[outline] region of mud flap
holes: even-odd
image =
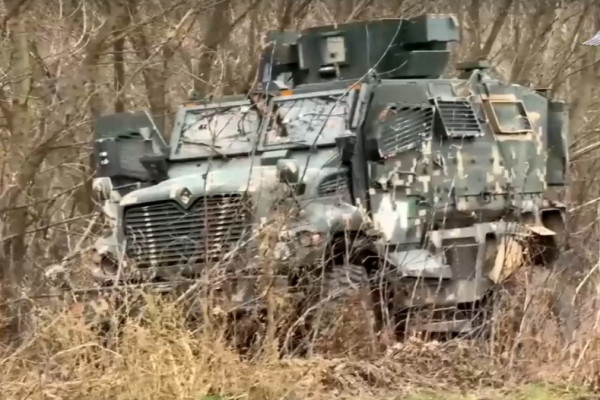
[[[506,236],[501,239],[497,249],[493,267],[488,274],[488,278],[497,284],[504,281],[523,265],[524,260],[523,255],[523,246],[514,237]]]
[[[526,247],[523,243],[523,239],[539,236],[544,237],[554,236],[555,232],[541,225],[524,225],[525,231],[517,236],[504,236],[500,239],[500,243],[497,248],[496,254],[493,266],[488,274],[488,278],[497,284],[503,282],[525,264]]]

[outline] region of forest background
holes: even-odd
[[[591,0],[476,0],[456,1],[434,0],[56,0],[50,1],[4,0],[0,14],[0,278],[3,283],[1,326],[20,338],[0,346],[0,398],[92,398],[200,398],[207,396],[262,398],[401,398],[431,390],[431,395],[482,396],[534,396],[582,396],[587,387],[600,386],[599,308],[600,214],[600,120],[600,49],[580,44],[600,30],[600,5]],[[395,343],[367,356],[347,344],[361,343],[350,335],[331,339],[332,347],[301,360],[260,357],[247,361],[227,347],[216,330],[201,335],[183,328],[173,304],[155,304],[155,324],[129,326],[115,351],[102,346],[93,332],[68,314],[49,310],[39,296],[47,285],[45,270],[56,263],[70,268],[79,263],[104,225],[92,193],[91,120],[102,114],[145,108],[162,117],[158,124],[168,132],[175,111],[192,90],[203,96],[244,92],[254,83],[258,58],[267,29],[293,30],[318,24],[388,17],[408,17],[423,13],[454,13],[460,23],[461,42],[455,47],[453,62],[485,57],[505,80],[548,90],[551,95],[570,104],[570,185],[563,195],[570,208],[571,246],[567,257],[574,267],[580,325],[575,340],[566,346],[559,340],[554,316],[541,303],[515,301],[511,310],[519,310],[518,328],[501,332],[498,342],[484,348],[462,343]],[[16,324],[12,311],[27,302],[28,324]]]

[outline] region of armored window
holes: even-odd
[[[183,156],[198,156],[213,155],[217,153],[230,154],[250,151],[259,129],[260,119],[255,109],[248,105],[237,105],[227,107],[196,109],[187,110],[182,117],[180,134],[177,153]]]
[[[335,138],[345,133],[346,125],[346,101],[339,101],[335,96],[322,96],[324,97],[301,98],[279,101],[275,101],[271,114],[264,143],[265,146],[303,147],[324,144],[335,144]]]
[[[532,128],[523,103],[519,101],[506,101],[490,100],[488,103],[488,114],[491,123],[496,133],[503,134],[510,134],[531,132]]]

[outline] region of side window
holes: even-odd
[[[315,140],[320,144],[325,143],[335,143],[335,138],[344,134],[346,126],[345,125],[346,103],[333,96],[322,96],[318,97],[302,98],[277,100],[272,103],[272,108],[265,138],[263,142],[265,146],[275,146],[279,145],[292,146],[300,146],[312,145]]]

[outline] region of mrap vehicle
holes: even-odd
[[[192,282],[206,270],[220,271],[234,289],[231,295],[247,306],[258,296],[257,282],[267,263],[278,284],[291,292],[302,292],[303,274],[324,279],[309,281],[322,289],[319,295],[332,297],[354,287],[368,287],[377,322],[390,321],[407,329],[432,332],[466,332],[476,328],[475,317],[490,292],[521,267],[552,264],[565,229],[565,207],[559,201],[559,192],[567,183],[567,107],[538,90],[501,81],[483,61],[451,65],[450,45],[459,40],[457,22],[453,16],[428,14],[409,19],[389,19],[313,27],[297,32],[269,32],[270,41],[261,58],[259,83],[247,94],[187,102],[177,110],[168,143],[150,115],[143,111],[103,116],[96,121],[94,146],[98,169],[94,184],[103,202],[103,210],[112,223],[110,232],[97,242],[96,279],[104,285],[154,282],[167,290],[182,282]],[[270,225],[276,234],[261,235]]]

